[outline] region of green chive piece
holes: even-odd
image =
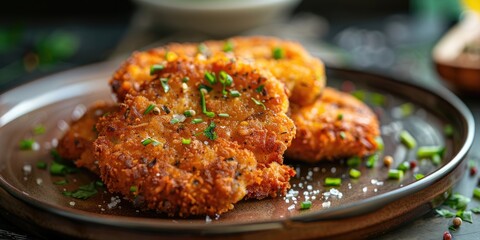
[[[419,180],[425,177],[424,174],[418,173],[414,175],[415,179],[418,180]]]
[[[450,124],[448,124],[444,126],[444,132],[445,136],[451,138],[453,136],[454,132],[453,126]]]
[[[337,120],[343,120],[343,114],[341,113],[340,112],[337,116]]]
[[[210,72],[205,72],[204,77],[210,85],[214,85],[216,82],[216,78],[214,73]]]
[[[68,171],[66,166],[62,164],[58,163],[54,161],[51,165],[50,168],[50,174],[60,176],[64,176],[67,172]]]
[[[400,109],[403,117],[407,117],[413,114],[414,110],[414,105],[411,103],[405,103],[401,105],[400,104]]]
[[[407,148],[411,149],[416,147],[416,141],[413,137],[408,131],[404,130],[403,129],[400,133],[400,140]]]
[[[143,114],[146,115],[152,111],[155,107],[155,105],[154,104],[150,104],[146,109]]]
[[[399,180],[402,179],[404,174],[403,171],[396,169],[389,169],[388,176],[389,179],[395,179]]]
[[[303,201],[300,205],[300,209],[302,210],[306,210],[311,208],[312,206],[312,202],[310,201]]]
[[[256,98],[251,98],[251,99],[256,105],[261,106],[262,106],[264,110],[266,110],[266,106],[260,101],[255,99]]]
[[[137,186],[131,186],[130,188],[130,192],[132,192],[133,193],[138,191],[138,190]]]
[[[443,157],[445,150],[445,148],[441,146],[422,146],[424,147],[419,147],[417,151],[417,157],[420,158],[431,158],[436,155],[438,155],[441,157]]]
[[[33,133],[36,135],[41,135],[45,133],[46,131],[45,126],[44,126],[41,124],[37,124],[33,129]]]
[[[159,71],[163,70],[165,67],[164,65],[156,64],[157,65],[152,65],[150,68],[150,75],[154,75],[155,74]]]
[[[371,168],[375,167],[375,166],[377,162],[380,157],[379,158],[379,154],[373,154],[367,157],[366,166],[367,168]]]
[[[405,161],[406,162],[402,162],[397,168],[397,169],[402,171],[405,172],[409,170],[410,168],[410,163]]]
[[[175,124],[180,122],[180,120],[176,118],[172,118],[170,121],[170,124]]]
[[[53,183],[56,185],[64,185],[68,184],[68,181],[66,179],[62,179],[64,180],[60,180]]]
[[[377,93],[372,93],[370,96],[370,98],[372,105],[377,106],[384,106],[386,101],[386,99],[384,95]]]
[[[345,132],[341,131],[339,134],[341,139],[345,139],[346,137],[346,136]]]
[[[186,83],[190,80],[189,77],[183,77],[182,80],[183,83]]]
[[[377,136],[375,139],[376,142],[378,147],[378,150],[383,150],[384,148],[384,142],[382,137],[381,136]]]
[[[352,168],[351,168],[349,172],[350,177],[355,178],[353,179],[357,179],[361,176],[361,172],[359,170]]]
[[[265,86],[264,85],[260,85],[260,86],[256,88],[256,92],[261,93],[263,92]]]
[[[36,143],[34,139],[24,139],[20,141],[19,146],[21,150],[33,150],[33,147],[35,143]]]
[[[187,117],[192,117],[196,115],[196,112],[193,110],[186,110],[185,112],[184,110],[184,115]]]
[[[285,57],[285,53],[283,48],[277,47],[275,47],[272,51],[273,58],[277,60],[280,59],[284,58]]]
[[[240,97],[241,95],[239,91],[235,90],[230,90],[230,96],[235,98],[236,97]]]
[[[147,138],[143,140],[141,141],[143,142],[141,142],[143,146],[148,146],[146,145],[153,144],[151,145],[156,146],[160,144],[160,142],[152,138]]]
[[[218,116],[221,117],[227,118],[231,116],[227,113],[219,113]]]
[[[194,124],[202,123],[203,121],[203,119],[197,118],[195,119],[194,119],[190,122]]]
[[[200,43],[197,48],[198,52],[202,54],[206,54],[208,50],[208,48],[204,43]]]
[[[233,82],[233,79],[229,74],[222,70],[219,74],[220,75],[219,80],[219,82],[223,85],[222,92],[222,93],[225,97],[228,93],[226,90],[226,86],[231,86]]]
[[[170,85],[169,87],[168,82],[169,78],[160,78],[161,85],[164,90],[164,93],[167,93],[170,89]]]
[[[96,182],[95,180],[95,185],[98,187],[103,187],[104,185],[105,184],[101,181],[97,180]]]
[[[342,181],[342,180],[343,179],[339,178],[328,177],[326,178],[325,179],[324,185],[327,186],[340,186]]]
[[[43,161],[39,161],[36,163],[36,167],[39,169],[46,169],[47,167],[47,163]]]
[[[347,159],[347,165],[350,167],[356,167],[360,166],[361,162],[361,158],[358,156],[354,156]]]
[[[478,199],[480,199],[480,188],[478,187],[476,187],[473,192],[473,196]]]
[[[182,144],[187,145],[189,145],[191,143],[191,139],[188,139],[182,138]]]
[[[211,121],[209,125],[204,131],[204,135],[211,140],[214,140],[218,138],[217,133],[213,130],[215,130],[216,125],[212,120],[212,123]]]
[[[225,52],[229,52],[233,51],[234,47],[234,45],[233,41],[229,40],[227,40],[224,45],[223,47],[223,51]]]
[[[202,112],[207,116],[212,118],[215,117],[215,113],[213,112],[211,112],[207,111],[206,104],[205,95],[205,91],[209,91],[207,90],[203,90],[206,88],[200,88],[201,100]]]

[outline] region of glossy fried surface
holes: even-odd
[[[156,73],[133,94],[127,94],[119,111],[101,118],[97,125],[99,136],[94,144],[102,179],[110,191],[119,192],[144,208],[153,209],[172,215],[186,216],[206,214],[210,215],[223,213],[233,208],[233,204],[243,198],[255,198],[274,197],[285,192],[289,186],[289,178],[295,174],[294,170],[283,164],[283,153],[289,145],[295,133],[295,125],[285,114],[289,106],[283,85],[268,72],[263,71],[244,61],[220,53],[206,60],[201,58],[191,58],[180,56],[174,60],[164,64],[164,69]],[[222,92],[224,87],[219,81],[223,71],[232,77],[232,84],[225,86],[226,95]],[[212,84],[204,79],[207,72],[217,75],[217,82]],[[149,68],[152,63],[150,60],[142,64],[137,62],[139,68]],[[189,109],[196,113],[191,118],[182,114]],[[231,90],[239,91],[240,96],[232,97]],[[193,119],[202,119],[202,123],[192,123]],[[203,93],[205,101],[205,109],[201,106]],[[201,85],[207,85],[209,90],[201,90]],[[206,112],[213,112],[215,116],[207,116]],[[148,112],[149,106],[155,106],[154,110]]]
[[[349,94],[340,92],[331,88],[326,88],[321,98],[311,105],[302,107],[292,106],[291,117],[297,128],[296,136],[291,145],[286,152],[287,157],[308,162],[315,162],[323,160],[329,160],[353,156],[364,156],[372,153],[378,148],[375,139],[380,134],[378,121],[374,113],[366,105]]]
[[[182,44],[174,43],[145,52],[137,52],[114,74],[110,82],[113,91],[121,101],[128,92],[138,91],[140,85],[144,82],[152,80],[152,76],[149,75],[149,69],[151,64],[164,64],[175,59],[179,56],[187,56],[201,59],[209,57],[219,52],[225,52],[234,56],[249,59],[255,62],[256,65],[271,72],[275,77],[285,84],[290,101],[298,105],[307,105],[312,103],[320,96],[325,84],[325,73],[323,63],[318,59],[313,57],[298,43],[270,37],[236,37],[222,41],[208,41],[199,44],[193,43],[186,43]]]
[[[94,155],[93,141],[97,138],[97,131],[95,126],[99,118],[106,114],[116,111],[118,108],[115,104],[103,102],[97,102],[90,107],[81,118],[72,122],[68,130],[59,141],[57,148],[59,155],[64,159],[74,161],[77,167],[84,167],[95,173],[99,173],[98,167]]]

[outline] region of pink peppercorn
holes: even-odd
[[[443,240],[452,240],[452,235],[449,233],[451,232],[445,231],[443,235]]]

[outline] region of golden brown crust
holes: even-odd
[[[97,137],[97,133],[95,126],[99,118],[104,115],[117,110],[117,106],[106,102],[101,101],[93,104],[85,113],[82,117],[77,120],[72,122],[69,129],[59,141],[57,148],[59,155],[64,159],[74,161],[77,167],[84,167],[95,173],[99,173],[97,164],[95,162],[93,142]]]
[[[255,62],[256,65],[271,72],[275,77],[285,84],[291,102],[301,106],[311,104],[320,96],[326,81],[324,67],[323,63],[318,59],[313,57],[298,43],[270,37],[237,37],[222,41],[208,41],[203,43],[205,47],[199,52],[199,44],[195,43],[184,43],[182,44],[174,43],[145,52],[138,52],[133,54],[113,76],[110,82],[113,91],[121,102],[128,92],[134,91],[138,91],[139,87],[143,82],[149,81],[153,78],[149,75],[149,67],[153,64],[165,64],[169,61],[173,60],[178,56],[186,56],[198,58],[207,58],[219,52],[223,52],[226,42],[232,45],[232,51],[227,53],[237,57],[249,59]],[[275,59],[273,55],[273,51],[276,47],[283,51],[283,57],[280,59]]]
[[[292,105],[291,117],[297,128],[296,136],[291,145],[286,152],[287,157],[308,162],[315,162],[323,160],[329,160],[353,156],[364,156],[372,153],[378,148],[375,139],[379,134],[379,126],[378,121],[375,115],[365,104],[348,94],[337,91],[331,88],[326,88],[321,98],[313,104],[309,106],[300,107]]]
[[[127,94],[120,110],[100,119],[97,125],[99,136],[95,143],[102,178],[109,190],[122,193],[133,201],[140,198],[144,201],[146,208],[153,209],[173,215],[185,216],[204,214],[212,215],[222,213],[233,208],[233,204],[243,198],[261,198],[283,194],[289,187],[289,178],[295,174],[290,167],[283,165],[283,154],[295,134],[295,125],[286,115],[288,100],[282,84],[268,72],[263,71],[244,61],[220,53],[211,56],[209,60],[179,56],[174,60],[164,64],[165,68],[153,76],[151,81],[144,82],[134,94]],[[226,91],[237,90],[241,93],[241,97],[233,97],[229,94],[223,95],[223,87],[222,83],[208,84],[204,77],[206,72],[213,73],[219,78],[221,70],[227,72],[233,79],[231,86],[226,86]],[[216,117],[208,117],[202,110],[200,85],[212,87],[211,91],[204,91],[207,112],[214,112]],[[183,114],[187,110],[194,110],[196,114],[183,120]],[[216,138],[208,134],[208,129],[214,122]],[[149,105],[157,106],[157,111],[144,114]],[[202,123],[195,124],[191,122],[193,118],[203,119]],[[140,68],[149,67],[152,63],[148,61],[144,65],[137,63]],[[141,144],[146,139],[154,140],[155,144]],[[166,85],[158,79],[166,79],[169,91],[165,90]],[[130,186],[136,186],[139,191],[130,192]],[[181,139],[189,139],[191,144],[183,144]],[[171,123],[172,119],[182,119],[179,123]],[[189,78],[188,83],[181,82],[185,76]],[[221,113],[228,114],[228,117],[219,117]]]

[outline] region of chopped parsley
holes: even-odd
[[[43,124],[40,124],[36,125],[33,129],[33,133],[36,135],[40,135],[45,133],[46,131],[45,126],[41,125]]]
[[[435,209],[436,213],[441,216],[447,218],[451,218],[456,216],[456,214],[446,209]]]
[[[343,114],[341,113],[340,112],[337,116],[337,120],[343,120]]]
[[[214,132],[216,125],[213,121],[211,122],[210,122],[209,126],[205,129],[203,133],[204,133],[204,134],[208,139],[213,140],[217,139],[218,136],[217,135],[215,131]]]
[[[55,185],[67,185],[68,183],[69,182],[65,179],[61,180],[54,182]]]
[[[264,85],[260,85],[260,86],[256,88],[256,92],[261,93],[263,92],[265,86]]]
[[[377,153],[373,154],[367,157],[366,166],[367,168],[371,168],[375,167],[376,163],[377,162],[379,158],[379,154],[375,154]]]
[[[95,187],[95,182],[94,182],[89,183],[89,184],[81,186],[76,190],[71,192],[69,191],[65,191],[62,193],[66,196],[69,196],[74,198],[81,199],[85,200],[93,196],[98,192]]]

